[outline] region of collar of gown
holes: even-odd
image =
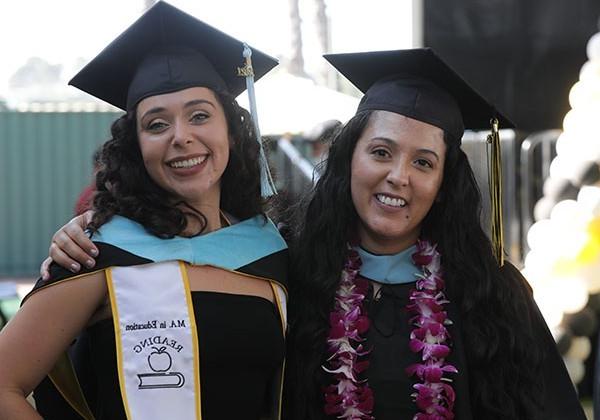
[[[416,281],[415,275],[420,273],[419,268],[415,266],[412,259],[412,255],[416,252],[416,244],[397,254],[387,255],[379,255],[373,254],[358,246],[354,248],[359,254],[362,262],[360,270],[360,275],[370,280],[385,284],[402,284],[411,283]]]

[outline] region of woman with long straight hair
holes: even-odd
[[[512,125],[429,49],[407,50],[327,55],[327,59],[364,94],[355,116],[340,129],[332,141],[326,166],[303,212],[292,254],[291,327],[287,378],[291,418],[300,420],[333,418],[390,420],[395,419],[435,420],[448,419],[584,419],[574,388],[525,279],[511,263],[504,261],[501,246],[494,247],[480,226],[481,195],[467,157],[460,147],[464,129],[488,129],[493,118],[493,137],[499,125],[508,128]]]

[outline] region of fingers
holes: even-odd
[[[42,263],[40,267],[40,275],[43,280],[48,280],[49,276],[49,267],[52,262],[52,258],[48,257]]]
[[[73,263],[84,265],[89,268],[93,267],[95,262],[90,254],[97,254],[97,251],[91,252],[95,248],[91,242],[82,231],[79,233],[67,233],[66,228],[55,234],[49,252],[50,257],[58,264],[66,268],[70,269],[74,268]],[[80,270],[76,267],[75,272]]]
[[[90,223],[91,223],[94,212],[93,210],[88,210],[82,214],[81,217],[76,218],[74,219],[79,219],[79,224],[84,230],[88,225]]]
[[[49,250],[50,258],[59,265],[69,270],[74,273],[80,272],[81,268],[81,264],[77,261],[71,258],[67,252],[63,251],[57,244],[53,242],[50,246]],[[77,256],[88,255],[83,252],[81,250]],[[88,259],[84,257],[84,261]],[[73,250],[70,251],[73,252]]]
[[[98,256],[98,251],[93,243],[84,232],[81,223],[82,216],[73,219],[54,234],[51,245],[49,249],[49,255],[57,264],[74,272],[78,272],[83,265],[91,269],[95,264],[93,257]]]
[[[98,255],[98,251],[96,247],[88,236],[84,231],[88,223],[84,220],[88,217],[84,214],[73,219],[55,234],[53,241],[57,243],[61,249],[79,262],[85,265],[85,262],[82,258],[94,257]],[[79,259],[77,254],[71,254],[71,248],[66,248],[69,246],[74,247],[74,252],[83,251],[86,255]],[[63,232],[66,236],[62,235],[58,237],[56,236]],[[91,212],[89,212],[91,221]]]

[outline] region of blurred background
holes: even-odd
[[[597,349],[600,300],[600,131],[596,123],[600,114],[600,3],[596,0],[464,0],[452,3],[446,0],[363,1],[353,0],[264,0],[253,2],[232,1],[170,0],[173,5],[281,60],[279,67],[256,84],[260,130],[266,138],[279,189],[291,203],[307,191],[318,176],[320,163],[326,159],[330,133],[353,115],[360,98],[359,92],[330,68],[321,53],[394,49],[431,46],[478,90],[517,124],[518,130],[502,130],[505,238],[507,255],[526,275],[590,417]],[[0,42],[3,48],[0,63],[0,326],[15,313],[20,297],[31,287],[55,230],[85,207],[93,191],[94,152],[109,136],[109,126],[120,112],[67,85],[68,79],[155,2],[151,0],[3,0],[0,6]],[[487,197],[486,133],[467,132],[462,143],[477,174],[483,195]],[[245,93],[237,99],[247,108]],[[487,203],[482,218],[487,223]]]

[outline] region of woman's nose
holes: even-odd
[[[397,186],[407,186],[409,182],[410,177],[409,172],[410,165],[405,162],[401,162],[391,167],[387,175],[386,181],[392,185]]]
[[[172,143],[175,145],[182,145],[187,144],[192,142],[192,137],[191,132],[188,125],[182,122],[173,122],[173,136]]]

